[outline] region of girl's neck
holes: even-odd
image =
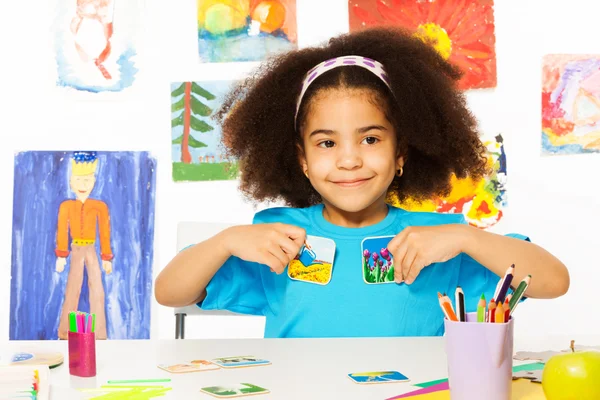
[[[323,216],[328,222],[342,227],[357,228],[368,226],[376,224],[384,219],[388,213],[388,208],[383,198],[375,202],[365,209],[357,212],[348,212],[340,209],[325,201],[324,200]]]

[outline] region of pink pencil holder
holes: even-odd
[[[445,329],[445,339],[448,367],[450,395],[452,400],[512,400],[512,377],[513,335],[514,320],[512,316],[508,323],[477,323],[477,313],[466,313],[467,322],[455,322],[444,319]]]
[[[96,364],[95,333],[78,333],[69,331],[68,336],[68,346],[69,366],[70,374],[75,376],[84,377],[92,377],[96,376]]]

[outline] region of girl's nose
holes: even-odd
[[[339,155],[337,161],[337,168],[341,169],[351,170],[362,167],[362,160],[359,149],[351,145],[344,146],[339,146]]]

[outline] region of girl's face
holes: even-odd
[[[398,169],[403,166],[403,159],[397,153],[397,139],[395,130],[379,105],[374,102],[374,93],[365,89],[336,89],[317,93],[311,102],[302,132],[302,137],[304,148],[300,160],[304,172],[317,192],[322,196],[325,204],[329,204],[344,212],[360,212],[379,202],[384,202],[387,191]]]

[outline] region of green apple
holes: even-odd
[[[571,343],[571,352],[567,352],[563,354],[558,354],[550,358],[545,365],[542,375],[542,387],[547,400],[596,400],[600,399],[600,352],[594,351],[574,351],[574,340]]]

